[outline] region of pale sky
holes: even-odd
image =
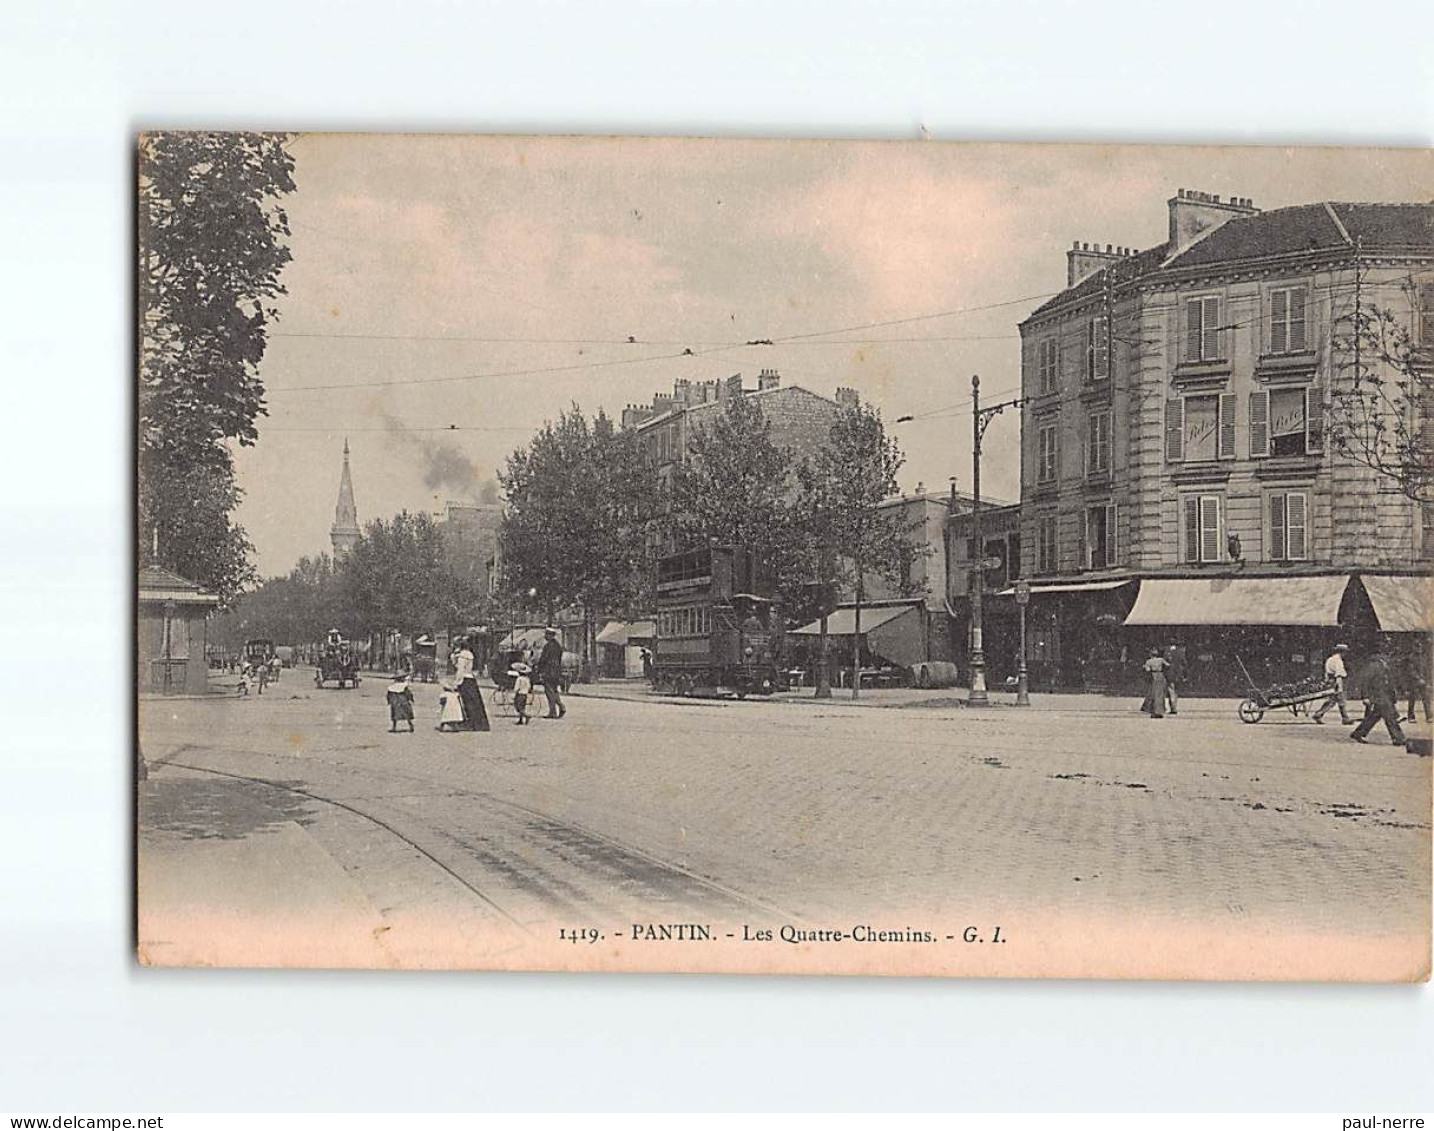
[[[699,381],[741,373],[750,388],[763,367],[824,396],[847,384],[879,408],[907,455],[902,487],[971,488],[969,379],[980,373],[986,403],[1018,394],[1020,320],[1065,283],[1065,251],[1074,239],[1144,249],[1166,239],[1166,200],[1181,187],[1250,198],[1264,209],[1319,200],[1427,201],[1434,192],[1430,150],[1380,150],[968,145],[932,142],[793,142],[315,134],[294,139],[297,191],[285,201],[294,227],[281,316],[261,366],[269,410],[256,445],[237,454],[239,482],[247,495],[238,516],[255,545],[261,575],[287,572],[300,556],[328,550],[345,436],[349,438],[359,522],[482,496],[510,452],[572,402],[613,415],[686,377]],[[994,421],[988,433],[982,485],[989,495],[1019,498],[1017,412]],[[953,411],[898,425],[894,419],[947,406]],[[839,328],[903,319],[904,323],[836,333]],[[771,347],[732,344],[801,335]]]

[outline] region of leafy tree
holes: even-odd
[[[431,516],[402,512],[389,520],[377,519],[368,523],[357,543],[336,570],[339,605],[348,612],[348,624],[339,626],[357,636],[383,633],[391,629],[406,632],[421,631],[471,618],[478,595],[476,585],[455,576],[446,566],[441,532]]]
[[[654,511],[655,496],[651,475],[633,435],[618,430],[604,413],[590,424],[576,404],[555,423],[547,423],[526,448],[513,452],[500,478],[508,502],[500,532],[505,600],[516,610],[540,608],[550,621],[560,609],[575,605],[584,609],[585,628],[584,667],[589,670],[593,659],[593,618],[599,611],[627,611],[638,605],[648,577],[648,524]]]
[[[912,592],[911,567],[922,550],[913,539],[902,513],[881,511],[880,504],[898,492],[897,474],[905,461],[895,440],[886,436],[879,412],[866,406],[843,409],[831,426],[829,441],[798,468],[799,491],[796,509],[806,530],[798,542],[805,548],[808,571],[830,593],[849,586],[854,595],[856,624],[853,640],[853,670],[860,669],[860,617],[867,579],[876,575],[898,592]],[[821,618],[817,697],[831,697],[826,605]],[[859,679],[853,678],[852,698],[859,696]]]
[[[1434,498],[1434,370],[1434,349],[1411,330],[1409,318],[1379,305],[1359,305],[1336,325],[1334,344],[1337,354],[1345,359],[1331,392],[1329,440],[1335,452],[1377,472],[1411,500],[1427,502]],[[1415,280],[1410,281],[1411,299],[1417,322],[1421,303]],[[1434,307],[1426,292],[1422,305]]]
[[[252,577],[246,537],[228,518],[238,500],[229,443],[253,444],[264,405],[258,368],[276,312],[273,301],[285,291],[278,278],[291,253],[281,239],[290,233],[279,199],[295,189],[284,134],[179,132],[146,134],[140,141],[138,156],[139,253],[138,514],[142,547],[158,532],[159,561],[229,599]]]
[[[668,543],[678,548],[715,543],[740,545],[753,549],[777,579],[777,598],[784,609],[793,610],[805,597],[806,555],[801,542],[802,527],[791,506],[796,489],[792,451],[773,442],[770,424],[757,400],[735,397],[710,425],[692,431],[685,459],[674,468],[666,526]]]

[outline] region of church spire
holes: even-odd
[[[330,534],[334,557],[337,561],[347,556],[360,536],[349,461],[350,450],[347,436],[344,442],[342,471],[334,523]]]

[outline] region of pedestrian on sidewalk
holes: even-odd
[[[508,673],[513,679],[513,702],[518,717],[516,725],[524,725],[528,722],[527,705],[532,689],[532,681],[529,674],[530,670],[528,666],[520,661],[514,664]]]
[[[491,728],[477,683],[474,668],[475,659],[466,637],[460,639],[459,648],[454,657],[457,692],[463,706],[464,718],[462,729],[487,733]]]
[[[1344,643],[1339,643],[1325,661],[1324,670],[1326,678],[1332,687],[1332,693],[1314,713],[1312,717],[1316,723],[1322,723],[1322,717],[1331,707],[1338,705],[1342,725],[1351,725],[1348,710],[1346,690],[1348,675],[1346,660],[1349,647]]]
[[[543,685],[548,707],[546,719],[559,719],[565,716],[566,711],[561,696],[561,681],[563,677],[563,647],[558,637],[558,630],[554,627],[547,627],[544,632],[545,643],[539,656],[536,673]]]
[[[1160,649],[1156,648],[1150,650],[1149,657],[1143,667],[1149,678],[1149,686],[1145,702],[1142,705],[1142,710],[1147,710],[1151,718],[1156,719],[1163,718],[1167,699],[1167,681],[1166,674],[1169,668],[1168,662],[1162,655]]]
[[[1377,721],[1384,721],[1392,745],[1404,746],[1406,740],[1402,730],[1394,698],[1395,694],[1393,675],[1386,655],[1381,651],[1377,651],[1360,672],[1360,685],[1365,701],[1365,715],[1349,737],[1353,740],[1364,744]]]
[[[1178,685],[1183,675],[1186,655],[1184,646],[1171,644],[1167,646],[1164,655],[1167,667],[1165,675],[1166,681],[1166,698],[1170,716],[1178,715]]]
[[[1429,674],[1428,638],[1421,633],[1409,649],[1405,658],[1404,669],[1408,700],[1405,721],[1416,722],[1416,700],[1423,703],[1426,724],[1431,720],[1431,696]]]
[[[239,669],[239,679],[237,689],[237,694],[242,697],[247,697],[249,693],[250,667],[247,661],[240,664]]]
[[[414,732],[414,698],[408,675],[400,671],[396,673],[386,692],[386,696],[391,718],[391,726],[390,733],[398,733],[399,722],[406,722],[409,734]]]

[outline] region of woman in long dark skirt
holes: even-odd
[[[491,729],[474,671],[474,657],[465,638],[454,658],[458,694],[463,707],[464,719],[463,730],[487,732]]]
[[[1149,686],[1146,701],[1142,705],[1142,710],[1146,710],[1150,718],[1164,718],[1167,695],[1167,672],[1170,666],[1158,649],[1153,649],[1143,667],[1149,678]]]

